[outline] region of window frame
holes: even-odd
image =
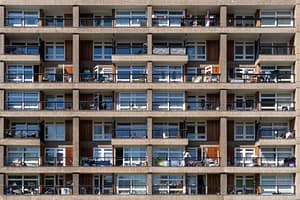
[[[147,194],[147,179],[146,175],[138,174],[124,174],[120,175],[120,173],[117,177],[116,192],[118,194]],[[127,187],[120,187],[120,181],[124,181],[128,182]],[[136,184],[134,183],[143,182],[145,183],[140,185],[135,186]]]
[[[188,56],[188,59],[192,61],[206,61],[207,59],[207,45],[206,41],[202,42],[187,42],[186,47],[187,48],[186,52]],[[199,47],[204,47],[205,54],[204,52],[204,54],[200,54],[198,50],[199,50]],[[194,53],[193,55],[189,55],[189,51],[188,49],[190,48],[194,48]]]
[[[45,130],[44,139],[46,141],[65,141],[66,139],[66,126],[65,121],[60,121],[62,122],[57,121],[53,122],[49,121],[46,121],[44,127],[45,125],[44,130]],[[47,125],[50,125],[54,126],[55,131],[54,136],[53,136],[49,138],[49,137],[47,138]],[[58,138],[58,132],[57,127],[59,125],[63,125],[64,130],[63,133],[63,138]],[[49,132],[48,134],[49,136]]]
[[[63,42],[57,41],[47,41],[49,42],[45,42],[45,50],[44,48],[45,55],[44,57],[45,61],[65,61],[66,57],[66,45],[64,40]],[[63,54],[57,54],[57,52],[56,52],[58,47],[63,47]],[[46,52],[48,47],[52,47],[53,49],[53,53],[51,54]],[[64,56],[61,58],[59,57]]]
[[[255,42],[251,41],[234,41],[234,61],[253,61],[255,58]],[[247,54],[247,47],[252,47],[253,49],[253,50],[252,54]],[[242,47],[243,54],[237,54],[237,47]]]
[[[234,126],[234,141],[255,141],[256,135],[256,133],[255,122],[247,121],[235,121]],[[242,138],[238,137],[237,126],[238,128],[238,126],[243,128],[243,132],[241,135],[240,133],[241,137]],[[253,134],[247,134],[247,127],[249,127],[253,128]]]
[[[153,104],[154,102],[153,109],[155,111],[184,111],[186,106],[185,99],[185,95],[184,93],[176,92],[156,92],[158,93],[153,93]],[[182,105],[180,106],[178,106],[181,102],[182,99]],[[174,102],[172,104],[172,98]],[[176,100],[179,99],[181,100]],[[171,105],[174,104],[176,105]],[[155,105],[156,104],[158,105]]]
[[[94,41],[93,44],[93,61],[110,61],[112,59],[113,51],[113,46],[112,42],[96,41]],[[98,48],[96,47],[101,47],[101,54],[96,54],[95,52],[95,48]],[[106,49],[106,48],[110,48],[111,50],[111,54],[107,54],[105,53]]]
[[[112,139],[113,133],[113,123],[111,122],[103,122],[93,121],[93,141],[110,141]],[[102,127],[101,128],[101,133],[96,133],[96,126]],[[108,126],[110,130],[110,133],[106,133],[106,131],[105,131]],[[107,134],[108,136],[108,137],[106,136]]]

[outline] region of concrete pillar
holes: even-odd
[[[299,21],[300,15],[300,3],[297,2],[296,6],[295,7],[294,19],[298,19],[294,21],[296,29],[296,32],[300,32],[300,19]]]
[[[74,173],[73,175],[72,173],[73,183],[73,195],[79,195],[79,186],[80,188],[79,183],[79,174],[78,173]]]
[[[74,89],[73,91],[72,98],[73,109],[74,111],[78,111],[79,109],[79,103],[80,97],[79,99],[80,94],[78,89]]]
[[[0,175],[0,196],[4,195],[5,182],[4,179],[5,176],[2,172]]]
[[[147,53],[148,55],[152,55],[153,44],[153,40],[152,35],[153,34],[149,33],[147,35]]]
[[[219,78],[221,79],[220,81],[224,83],[227,82],[227,35],[225,34],[221,34],[220,37],[220,56],[219,61],[221,77]]]
[[[220,166],[225,167],[223,166],[227,166],[227,118],[222,117],[221,119],[220,117],[220,143],[219,141],[220,149]]]
[[[5,163],[5,157],[4,154],[5,156],[4,150],[4,146],[0,146],[0,167],[3,167]]]
[[[297,116],[295,122],[295,131],[296,145],[295,149],[296,163],[296,169],[297,167],[295,179],[296,191],[296,199],[300,199],[300,169],[300,139],[299,135],[300,131],[300,116]],[[298,95],[299,97],[299,94]]]
[[[150,83],[152,82],[152,78],[153,68],[153,63],[150,61],[148,61],[147,64],[147,82]]]
[[[153,10],[152,12],[152,7],[153,6],[149,5],[147,7],[147,27],[152,27],[152,14]]]
[[[5,9],[4,5],[0,5],[0,28],[5,26]]]
[[[5,35],[4,34],[0,34],[0,55],[6,54],[5,53]]]
[[[147,147],[147,151],[148,165],[149,167],[152,166],[153,162],[152,163],[153,149],[151,145],[150,145],[148,146]]]
[[[222,27],[226,27],[227,25],[227,6],[221,6],[220,9],[220,26]]]
[[[80,82],[79,81],[79,43],[80,41],[79,34],[73,34],[73,81],[76,83]]]
[[[226,111],[227,107],[227,90],[222,89],[221,91],[220,89],[220,111]]]
[[[73,27],[79,27],[80,23],[80,11],[79,6],[75,5],[73,7]]]
[[[5,108],[5,91],[2,89],[0,89],[0,110],[4,110]]]
[[[148,173],[147,176],[147,194],[152,194],[152,173]]]
[[[73,128],[73,166],[79,166],[79,138],[80,140],[79,136],[80,132],[79,131],[79,125],[80,121],[79,117],[75,117],[74,119],[73,117],[73,123],[72,121],[73,125],[72,124]]]
[[[153,121],[152,117],[148,117],[147,120],[147,138],[150,139],[152,138],[152,131]]]
[[[0,61],[0,83],[3,83],[5,80],[5,63]]]
[[[227,193],[227,174],[220,174],[220,194],[222,195],[226,195]]]
[[[5,136],[4,130],[5,130],[4,118],[2,117],[0,117],[0,139],[3,139]]]
[[[147,92],[147,109],[148,111],[152,111],[152,97],[153,93],[152,89],[148,89]]]

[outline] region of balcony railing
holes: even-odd
[[[238,76],[240,77],[235,77],[235,78],[231,75],[228,76],[230,82],[233,83],[294,83],[295,81],[295,74],[290,72],[276,70],[272,72],[264,72],[252,74],[242,74]]]
[[[23,111],[30,111],[49,110],[71,110],[72,108],[72,101],[52,101],[48,100],[50,101],[11,101],[5,102],[5,108],[6,110]]]
[[[72,166],[73,162],[73,158],[71,157],[65,157],[61,156],[63,157],[47,157],[45,161],[43,163],[44,166],[63,167],[66,166]]]
[[[228,17],[227,26],[232,27],[245,27],[249,28],[250,27],[262,27],[266,28],[275,27],[294,27],[294,22],[295,22],[294,18],[288,17],[262,17],[258,18],[250,17],[243,18],[239,17]]]
[[[148,158],[146,157],[124,157],[120,156],[122,157],[82,157],[81,160],[81,165],[85,167],[108,167],[112,166],[121,167],[144,167],[148,166]]]
[[[143,128],[138,128],[126,129],[120,128],[115,131],[115,137],[113,138],[124,139],[135,139],[139,138],[140,139],[147,138],[147,129]]]
[[[232,111],[295,111],[295,102],[293,101],[278,101],[271,99],[269,100],[261,101],[256,103],[254,100],[244,101],[240,101],[227,103],[227,110]]]
[[[5,193],[7,195],[69,195],[73,194],[73,186],[71,185],[34,185],[36,184],[30,185],[21,185],[14,184],[6,186]]]
[[[82,82],[107,83],[143,83],[147,82],[147,74],[145,73],[139,73],[123,72],[116,74],[109,73],[103,74],[98,74],[87,72],[85,73],[81,73],[80,76],[80,81]]]
[[[101,27],[105,28],[116,27],[146,27],[147,25],[147,18],[141,17],[116,17],[102,16],[100,17],[80,17],[80,27]]]
[[[10,156],[5,158],[5,166],[18,167],[31,167],[48,166],[52,166],[56,167],[63,166],[71,166],[73,162],[73,158],[69,157],[46,157],[48,158],[44,161],[41,160],[41,157],[28,157]],[[30,153],[32,152],[28,152],[28,154]]]
[[[111,101],[95,101],[91,100],[93,101],[80,101],[79,106],[81,111],[82,110],[113,110],[113,102]]]
[[[22,83],[26,83],[45,82],[57,83],[66,82],[72,82],[73,76],[72,74],[62,73],[36,73],[26,72],[24,73],[5,73],[5,82]]]
[[[190,157],[182,158],[184,157],[173,157],[165,158],[153,157],[152,160],[153,166],[160,167],[219,167],[220,165],[220,158],[218,157],[211,157],[203,159],[199,159],[197,160]]]
[[[156,17],[152,18],[152,23],[154,27],[214,27],[219,26],[219,19],[217,16],[213,15],[212,15],[208,17],[206,16],[195,16],[190,18],[184,17],[166,17],[162,16],[160,17]]]
[[[154,112],[155,111],[206,111],[210,110],[210,111],[214,110],[217,111],[219,110],[219,102],[215,102],[199,101],[188,101],[190,100],[184,101],[166,101],[160,100],[162,101],[154,100],[153,99],[153,103],[152,103]]]
[[[6,16],[5,21],[6,26],[21,27],[72,27],[73,23],[72,24],[73,19],[72,18],[56,17],[7,17]]]
[[[284,128],[280,129],[259,128],[258,133],[259,138],[262,139],[294,139],[295,137],[295,130],[289,130]]]
[[[40,53],[40,46],[30,45],[5,45],[5,54],[14,55],[39,55]]]
[[[152,52],[154,53],[152,54],[159,55],[186,55],[186,47],[176,47],[160,46],[154,46]]]
[[[296,165],[296,158],[294,157],[277,157],[271,156],[273,157],[237,157],[229,158],[228,160],[228,164],[229,166],[242,167],[295,167]]]
[[[259,47],[259,54],[264,55],[293,55],[295,52],[295,47],[293,46],[268,46],[262,45],[260,46]]]
[[[40,130],[36,129],[38,130],[30,129],[31,130],[27,129],[5,129],[4,132],[5,137],[8,138],[39,138],[40,132]]]

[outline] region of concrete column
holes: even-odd
[[[75,5],[73,7],[73,27],[79,27],[80,21],[80,11],[79,6]]]
[[[227,6],[221,6],[220,9],[220,26],[222,27],[226,27],[227,25]]]
[[[220,37],[220,56],[219,61],[221,77],[219,78],[221,79],[220,81],[224,83],[227,82],[227,35],[225,34],[221,34]]]
[[[80,94],[78,89],[74,89],[73,92],[72,97],[73,109],[74,111],[78,111],[79,109],[79,103],[80,97],[79,99]]]
[[[79,138],[80,140],[79,136],[80,132],[79,131],[79,125],[80,121],[79,117],[75,117],[74,119],[73,117],[73,123],[72,121],[73,125],[72,124],[73,128],[73,166],[79,166]]]
[[[3,83],[5,80],[5,63],[0,61],[0,83]]]
[[[153,121],[152,117],[148,117],[147,120],[147,137],[148,139],[152,139],[152,131]]]
[[[147,82],[150,83],[152,82],[152,78],[153,68],[153,63],[150,61],[148,61],[147,64]]]
[[[152,35],[153,34],[149,33],[147,35],[147,53],[148,55],[152,55],[153,44],[153,40]]]
[[[147,92],[147,106],[148,110],[147,108],[148,111],[152,111],[152,96],[153,92],[152,89],[148,89]]]
[[[1,173],[0,176],[0,196],[4,195],[4,190],[5,184],[4,177],[5,175]]]
[[[5,127],[4,120],[4,118],[2,117],[0,117],[0,139],[3,139],[4,137],[5,132],[4,134]]]
[[[153,162],[152,158],[153,154],[153,148],[150,144],[148,147],[147,145],[147,150],[148,164],[149,167],[152,166]]]
[[[222,89],[221,91],[220,89],[220,111],[226,111],[227,107],[227,90]]]
[[[222,195],[226,195],[227,193],[227,174],[220,174],[220,194]]]
[[[4,5],[0,5],[0,28],[5,26],[5,9]]]
[[[152,7],[153,6],[149,5],[147,7],[147,27],[152,27],[152,14],[153,10],[152,12]]]
[[[300,199],[300,166],[300,138],[299,133],[300,135],[300,118],[299,113],[295,120],[295,124],[294,126],[295,132],[296,144],[295,148],[296,166],[296,174],[295,178],[296,192],[296,199]],[[300,94],[296,95],[299,96]]]
[[[0,55],[5,54],[5,35],[4,34],[0,34]]]
[[[73,80],[75,83],[79,82],[79,43],[80,41],[79,34],[73,34]]]
[[[300,2],[297,2],[296,6],[295,7],[294,19],[297,19],[293,22],[295,23],[296,31],[296,32],[300,32],[300,20],[299,22],[300,14]]]
[[[0,167],[3,167],[5,163],[5,157],[4,154],[5,156],[4,150],[4,146],[0,146]]]
[[[79,195],[79,186],[80,188],[79,183],[79,174],[77,173],[73,174],[72,173],[73,183],[73,195]]]
[[[147,176],[147,194],[152,194],[152,173],[148,173]]]
[[[220,164],[222,167],[227,166],[227,118],[220,118],[220,143],[219,141],[220,149]]]
[[[5,91],[2,89],[0,89],[0,110],[4,110],[5,106]]]

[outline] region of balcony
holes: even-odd
[[[188,101],[190,100],[184,101],[171,101],[165,100],[167,101],[161,100],[156,100],[154,99],[152,105],[153,103],[153,110],[156,111],[219,111],[220,106],[219,102],[210,102],[203,100],[205,101]]]
[[[288,65],[286,64],[293,65],[296,60],[295,51],[295,47],[293,46],[270,46],[262,44],[259,46],[258,53],[257,57],[256,55],[256,60],[255,65],[260,64],[272,64],[270,63],[277,64],[283,64]]]
[[[241,167],[284,167],[295,168],[296,166],[296,158],[294,157],[234,157],[228,159],[228,166]]]
[[[14,167],[38,167],[42,166],[53,167],[57,167],[72,166],[73,160],[73,158],[69,157],[46,157],[48,158],[44,161],[41,161],[41,157],[27,157],[13,156],[9,156],[5,158],[5,166]]]
[[[5,138],[9,138],[20,139],[28,138],[32,139],[37,138],[37,140],[40,136],[40,130],[28,129],[29,130],[25,129],[6,129],[5,128],[4,133]]]
[[[220,158],[209,157],[202,159],[194,159],[190,157],[188,157],[184,158],[181,156],[176,157],[171,157],[167,158],[157,157],[153,157],[153,166],[158,167],[219,167],[220,165]]]
[[[135,27],[133,28],[142,27],[146,27],[147,25],[147,18],[143,17],[114,17],[104,16],[100,16],[98,17],[80,17],[80,27],[86,27],[103,28],[122,27]]]
[[[5,194],[8,195],[72,195],[73,193],[73,187],[71,184],[67,185],[58,185],[60,186],[54,185],[28,185],[20,186],[22,185],[12,184],[14,185],[9,185],[5,187]]]
[[[294,27],[295,21],[295,19],[290,17],[262,17],[258,18],[252,17],[244,17],[246,18],[238,17],[228,17],[227,24],[227,26],[231,27],[244,28],[272,28],[277,27],[279,28]]]
[[[36,27],[48,27],[46,28],[55,27],[72,27],[73,23],[73,19],[72,18],[62,17],[6,17],[5,20],[5,24],[6,26],[15,27],[27,27],[31,28]]]
[[[295,111],[295,102],[293,101],[278,101],[271,99],[273,100],[269,100],[257,102],[253,101],[255,100],[243,101],[239,101],[227,103],[227,110],[230,111]]]
[[[7,101],[9,102],[5,102],[5,110],[14,111],[36,111],[43,110],[52,111],[61,110],[59,111],[68,110],[72,110],[72,101]]]
[[[148,161],[147,157],[124,157],[124,159],[121,155],[121,157],[82,157],[81,161],[81,165],[84,167],[147,167],[148,165]]]
[[[219,26],[219,20],[218,16],[214,15],[209,15],[211,16],[203,16],[183,17],[177,17],[157,16],[152,18],[152,21],[153,27],[215,27]]]
[[[143,83],[147,82],[147,74],[143,73],[133,73],[128,72],[124,73],[124,72],[116,74],[110,73],[100,73],[102,74],[96,73],[92,73],[88,70],[85,70],[83,74],[82,72],[80,75],[80,80],[81,82],[98,83]]]
[[[68,83],[72,82],[73,78],[73,75],[68,73],[38,73],[27,72],[23,73],[5,73],[5,82],[12,83]]]
[[[8,62],[17,62],[15,61],[24,62],[29,62],[40,63],[41,59],[40,54],[40,47],[35,45],[5,45],[4,50],[4,54],[2,55],[0,55],[0,59],[5,61]]]

